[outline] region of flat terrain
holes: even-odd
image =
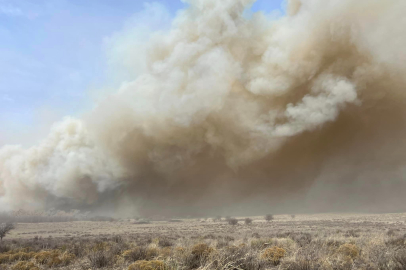
[[[373,270],[406,270],[406,214],[389,214],[373,215],[351,214],[321,214],[319,215],[298,215],[294,217],[286,215],[276,215],[272,221],[268,222],[262,217],[251,217],[253,224],[245,224],[246,217],[237,217],[238,225],[231,225],[223,218],[220,222],[209,219],[192,219],[165,221],[152,221],[148,224],[139,224],[134,220],[122,220],[98,222],[79,221],[75,222],[43,223],[19,223],[13,231],[0,244],[0,270],[82,269],[147,270],[186,270],[190,269],[225,270],[262,270],[269,269],[292,270],[350,270],[354,269]]]
[[[372,215],[354,214],[329,214],[307,215],[298,215],[293,218],[287,215],[275,215],[271,222],[266,222],[263,217],[251,217],[254,222],[250,225],[244,225],[244,217],[237,217],[239,224],[235,226],[230,226],[224,220],[220,222],[209,219],[205,220],[201,219],[191,219],[179,220],[182,222],[153,221],[149,224],[134,224],[135,220],[127,220],[108,222],[97,222],[87,221],[52,223],[24,223],[18,224],[16,230],[13,231],[8,238],[17,239],[29,239],[36,236],[47,237],[88,237],[122,235],[151,235],[170,236],[176,234],[180,236],[191,236],[213,234],[225,234],[239,238],[250,237],[253,233],[257,233],[263,236],[289,232],[298,232],[333,235],[338,236],[345,233],[349,230],[356,230],[358,234],[378,235],[384,234],[391,229],[406,233],[406,214],[376,214]]]

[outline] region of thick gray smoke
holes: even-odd
[[[144,63],[134,64],[144,68],[142,73],[109,96],[82,119],[67,118],[54,126],[50,134],[38,145],[27,149],[17,146],[5,146],[0,151],[0,188],[1,208],[42,209],[46,207],[104,209],[118,213],[163,214],[218,213],[260,213],[264,211],[392,211],[405,210],[406,166],[406,90],[406,1],[399,0],[292,0],[287,3],[287,15],[275,21],[260,13],[249,15],[245,12],[253,0],[189,0],[190,7],[177,16],[170,31],[155,35],[149,43]]]

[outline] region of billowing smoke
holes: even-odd
[[[406,16],[406,1],[399,0],[292,0],[287,3],[286,16],[273,21],[261,13],[251,14],[247,11],[253,0],[189,0],[190,8],[178,14],[170,31],[153,35],[144,56],[135,58],[146,61],[135,65],[144,69],[132,81],[123,83],[117,92],[107,97],[82,119],[67,118],[55,125],[48,137],[36,146],[27,149],[17,146],[5,146],[0,151],[0,189],[1,207],[15,209],[72,208],[103,209],[120,213],[160,214],[227,213],[251,213],[291,211],[396,211],[406,209],[406,122]],[[137,55],[137,47],[133,47],[132,55]]]

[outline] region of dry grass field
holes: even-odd
[[[238,225],[230,225],[224,218],[220,221],[210,219],[191,219],[168,221],[153,221],[148,224],[138,224],[133,220],[106,221],[102,222],[86,221],[51,223],[19,223],[0,245],[0,269],[26,270],[51,269],[128,269],[138,270],[201,269],[242,269],[246,270],[277,269],[307,270],[314,269],[336,270],[341,269],[406,269],[406,214],[361,215],[357,214],[299,215],[294,217],[286,215],[278,215],[270,222],[265,221],[263,217],[251,217],[252,224],[245,224],[245,217],[238,217]]]

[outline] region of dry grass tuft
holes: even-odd
[[[168,269],[168,268],[163,261],[155,260],[150,261],[142,260],[134,263],[129,266],[128,270],[164,270]]]
[[[172,256],[172,248],[168,247],[164,247],[166,248],[162,248],[160,252],[160,256],[164,257],[162,258],[167,258]]]
[[[9,262],[9,255],[7,254],[0,254],[0,264],[4,264]]]
[[[130,250],[127,250],[122,253],[122,255],[127,261],[134,262],[138,260],[143,260],[147,259],[147,249],[144,247],[136,247]]]
[[[196,256],[203,257],[207,256],[214,250],[210,246],[205,243],[201,243],[194,245],[192,248],[191,254]]]
[[[66,266],[70,264],[75,260],[76,256],[73,254],[66,252],[62,252],[58,250],[55,250],[51,251],[43,251],[38,253],[34,256],[35,262],[41,265],[46,265],[49,267],[51,267]]]
[[[34,252],[30,252],[14,251],[10,251],[5,254],[0,254],[0,264],[10,263],[18,261],[25,261],[29,260],[35,256],[35,254]]]
[[[353,259],[357,258],[360,254],[360,250],[356,245],[348,243],[342,245],[338,248],[337,252],[342,255],[349,258]]]
[[[159,249],[154,247],[150,247],[146,249],[146,259],[149,260],[150,260],[158,256],[159,254]]]
[[[23,261],[19,262],[10,269],[14,270],[39,270],[41,269],[36,266],[36,265],[31,262],[21,262]]]
[[[261,259],[272,263],[275,266],[280,264],[281,259],[286,256],[286,251],[285,249],[274,246],[275,247],[268,248],[264,250],[261,254]]]

